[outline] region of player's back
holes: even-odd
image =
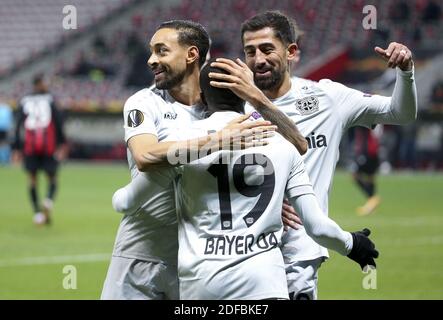
[[[179,268],[181,299],[250,299],[287,298],[286,278],[282,256],[278,246],[282,233],[281,208],[288,178],[290,176],[294,157],[301,158],[294,146],[277,134],[270,141],[270,145],[234,151],[219,151],[184,166],[179,186]],[[231,112],[219,112],[197,124],[207,130],[216,130],[239,114]]]

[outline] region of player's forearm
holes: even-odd
[[[397,68],[397,74],[396,81],[393,93],[391,100],[391,113],[392,119],[395,124],[405,124],[411,122],[417,118],[417,93],[415,81],[414,76],[414,68],[410,71],[403,71]]]
[[[160,167],[181,165],[205,156],[209,154],[208,148],[209,149],[213,147],[218,149],[218,138],[216,141],[212,135],[181,141],[163,142],[159,142],[149,147],[149,151],[138,155],[134,155],[138,170],[144,172],[155,169]]]
[[[263,94],[252,99],[248,101],[262,116],[266,120],[270,121],[279,128],[276,130],[287,140],[296,147],[300,154],[306,154],[308,147],[307,142],[304,136],[300,132],[292,120],[288,117],[281,111]]]
[[[315,196],[311,194],[308,194],[289,199],[292,205],[300,216],[307,233],[315,242],[325,247],[333,250],[343,255],[348,255],[352,248],[352,235],[348,232],[343,231],[335,222],[322,213]]]
[[[150,181],[144,173],[140,173],[126,186],[117,190],[114,194],[112,199],[112,203],[114,210],[120,213],[127,215],[132,215],[136,213],[146,200],[147,198],[146,190],[148,190],[151,186]]]

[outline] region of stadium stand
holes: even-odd
[[[386,71],[385,64],[371,51],[374,45],[384,46],[393,40],[405,43],[414,50],[419,91],[419,108],[425,113],[435,105],[431,100],[434,88],[442,79],[435,65],[441,65],[440,54],[443,48],[443,26],[440,2],[431,0],[404,1],[400,0],[375,0],[370,3],[377,8],[377,30],[365,30],[362,26],[364,0],[356,0],[331,2],[326,0],[270,0],[265,2],[258,0],[166,0],[158,1],[124,0],[70,1],[77,7],[79,30],[64,30],[60,24],[63,18],[61,1],[53,0],[42,0],[37,3],[31,0],[3,0],[0,14],[0,99],[15,107],[18,97],[29,90],[27,79],[34,73],[43,72],[52,80],[51,88],[62,108],[71,112],[106,112],[119,114],[125,99],[138,89],[150,84],[152,76],[145,66],[148,55],[146,42],[160,22],[172,19],[193,19],[205,25],[212,37],[212,56],[243,57],[239,32],[241,22],[255,13],[270,9],[282,10],[295,18],[298,24],[307,33],[301,40],[302,60],[295,74],[314,79],[329,77],[365,91],[387,93],[392,90],[392,72]]]

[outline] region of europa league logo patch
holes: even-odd
[[[134,128],[138,126],[143,122],[144,118],[144,117],[143,113],[139,110],[136,109],[129,112],[128,117],[128,127],[130,127]]]

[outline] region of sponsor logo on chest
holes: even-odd
[[[327,140],[325,135],[320,134],[316,135],[315,132],[312,132],[309,136],[305,137],[308,143],[308,149],[324,148],[327,147]]]

